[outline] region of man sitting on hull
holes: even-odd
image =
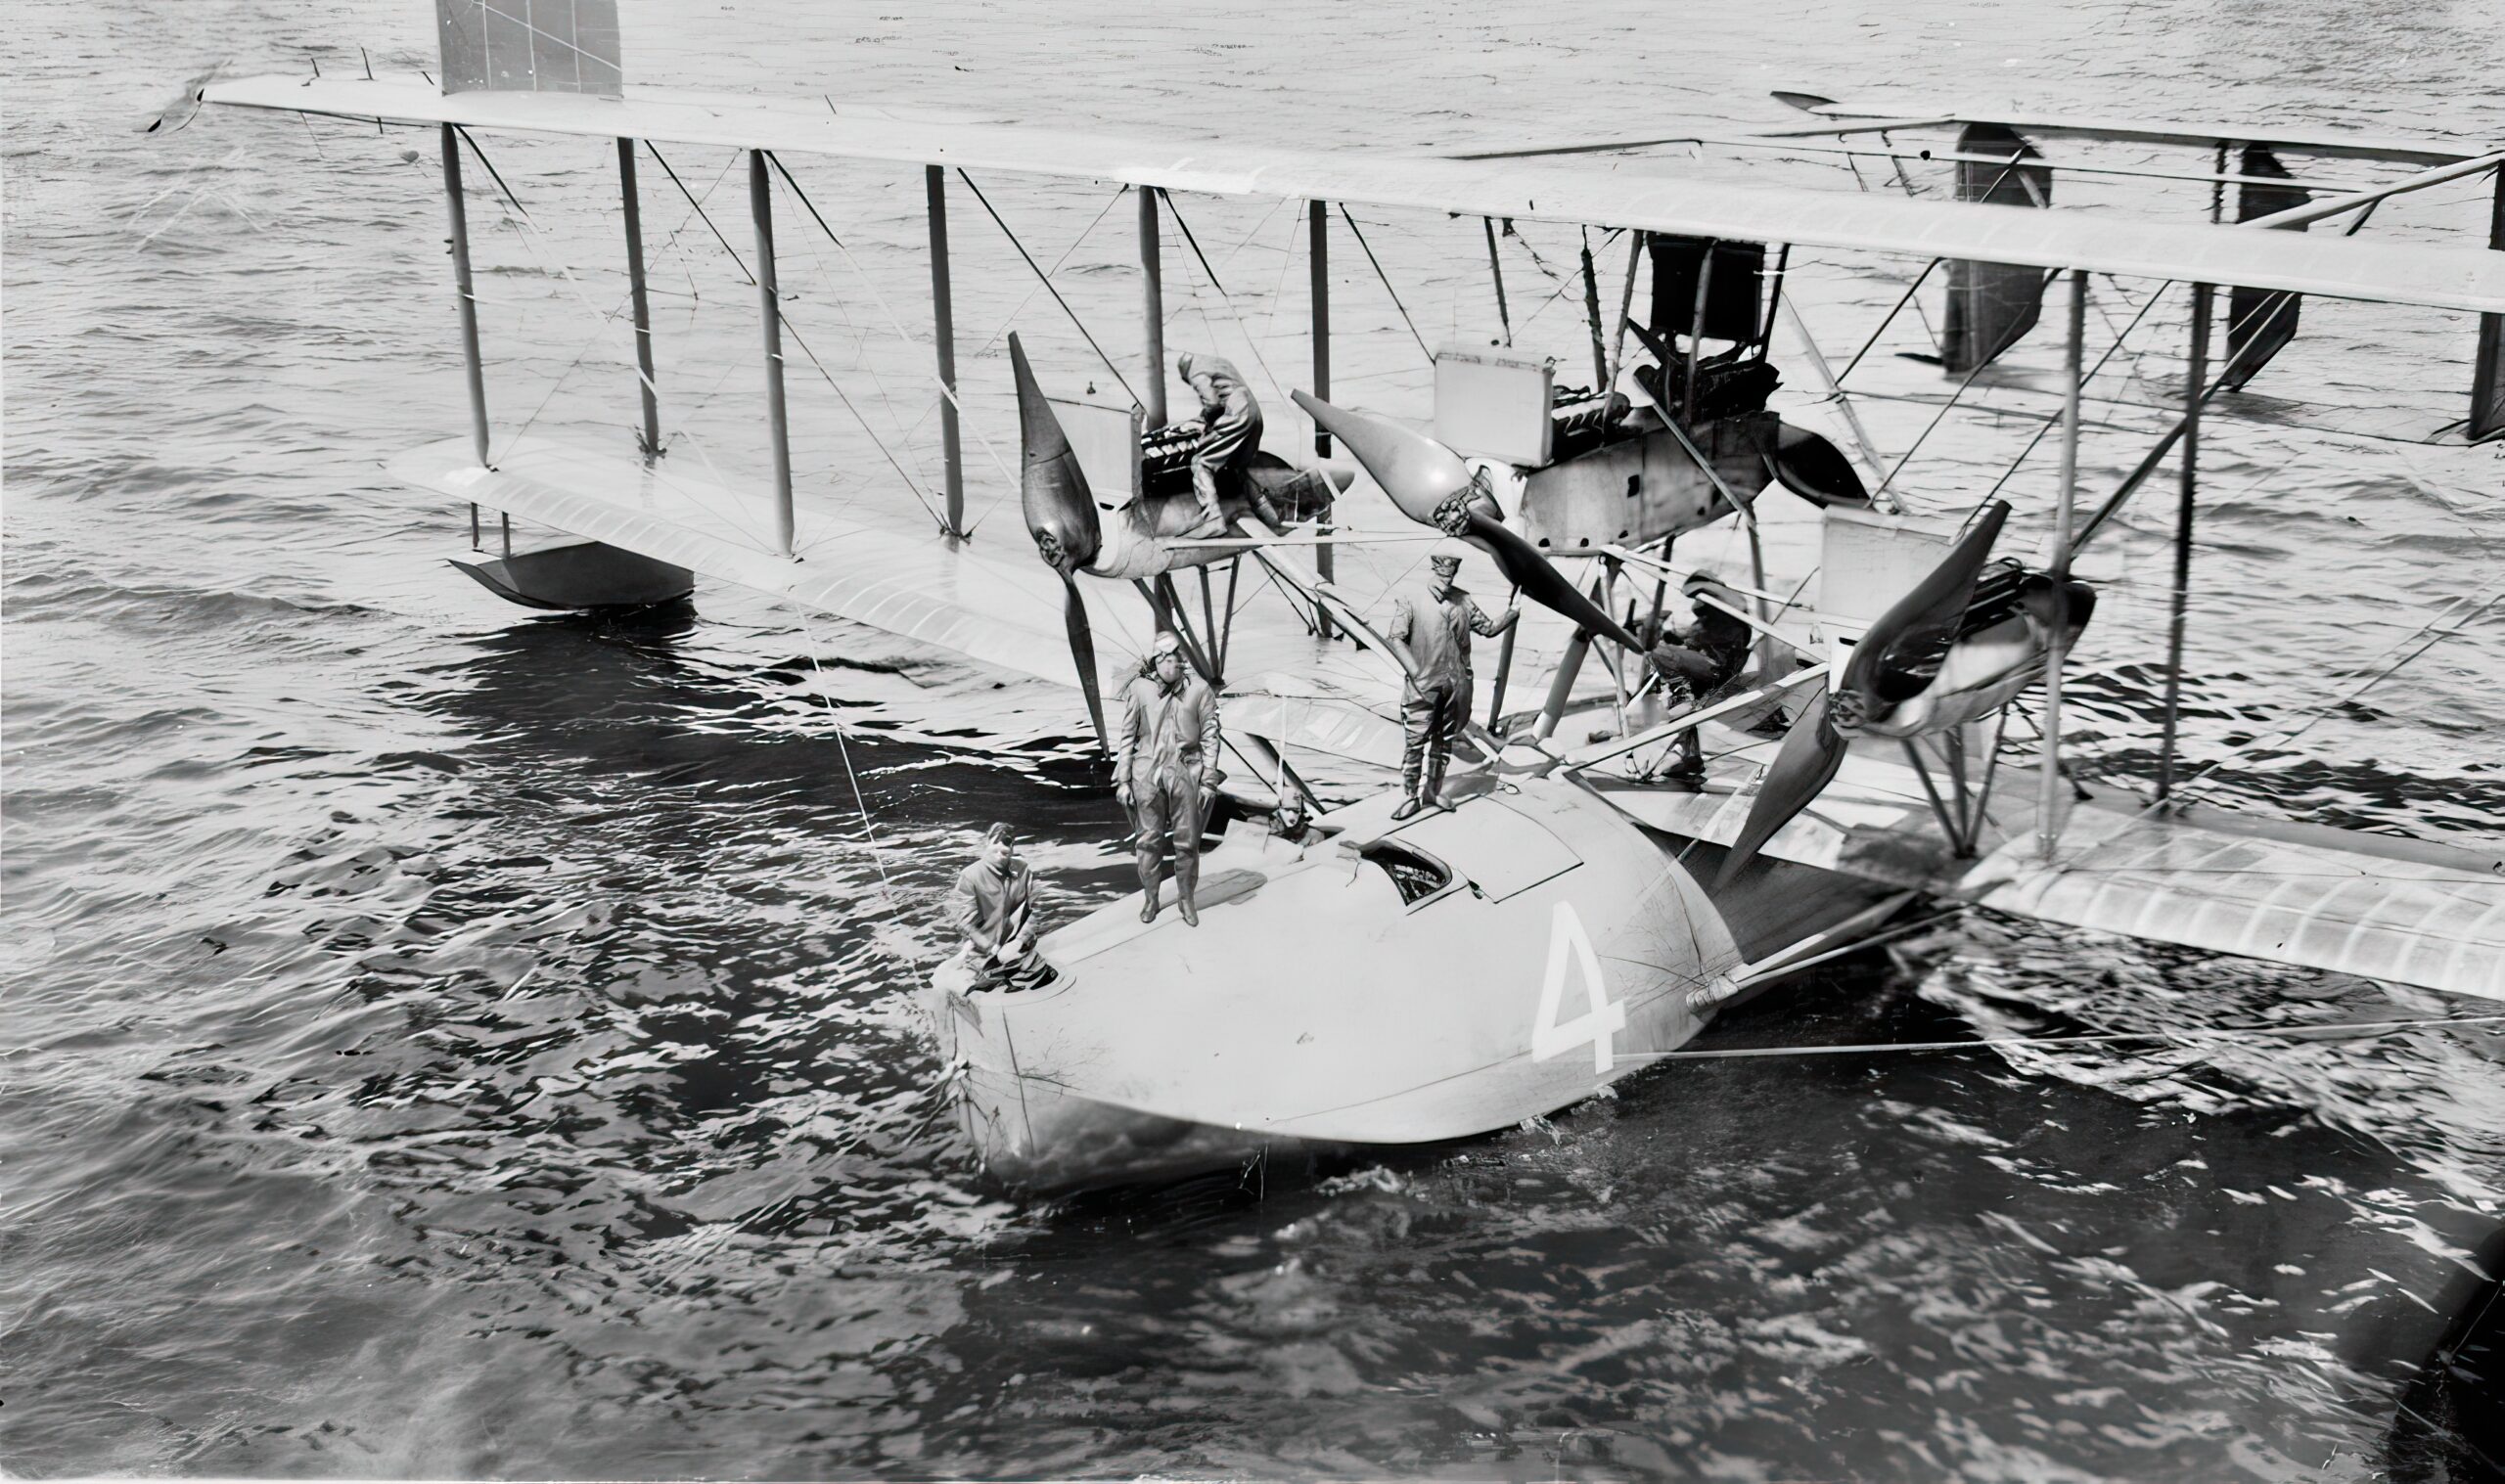
[[[1158,914],[1163,856],[1170,838],[1181,914],[1186,924],[1197,926],[1196,891],[1205,796],[1218,783],[1219,715],[1210,688],[1188,670],[1177,635],[1161,629],[1142,672],[1125,687],[1115,731],[1116,795],[1134,822],[1137,868],[1144,894],[1141,921],[1153,922]]]
[[[1016,857],[1014,828],[1006,823],[994,823],[987,832],[981,856],[959,873],[948,899],[951,920],[964,934],[975,989],[1025,990],[1042,987],[1055,977],[1055,971],[1037,951],[1038,932],[1035,921],[1036,880],[1030,869]]]

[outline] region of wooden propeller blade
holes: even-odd
[[[1891,705],[1921,693],[1936,672],[1937,659],[1953,642],[1973,595],[1975,583],[2012,509],[2006,501],[1996,500],[1936,568],[1877,619],[1854,649],[1837,689],[1855,693],[1878,705]]]
[[[1064,571],[1062,577],[1065,588],[1065,625],[1079,683],[1100,748],[1110,756],[1112,749],[1105,718],[1091,626],[1081,595],[1072,574]]]
[[[1745,823],[1716,877],[1713,889],[1725,887],[1774,834],[1807,806],[1835,776],[1849,746],[1828,724],[1828,696],[1821,690],[1792,727],[1757,792]]]

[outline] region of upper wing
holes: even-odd
[[[1812,95],[1777,92],[1776,96],[1807,112],[1847,124],[1863,120],[1920,117],[1942,124],[1996,123],[2036,136],[2176,145],[2207,148],[2221,144],[2259,144],[2316,157],[2431,165],[2466,160],[2485,152],[2450,141],[2414,136],[2386,136],[2319,129],[2291,129],[2281,125],[2205,121],[2171,121],[2033,112],[1971,99],[1902,98],[1891,95],[1885,104],[1825,100]]]
[[[476,92],[447,95],[414,82],[267,76],[210,84],[202,94],[210,103],[368,119],[672,141],[1130,183],[1204,193],[1337,201],[1452,212],[2109,273],[2505,314],[2505,257],[2483,250],[2260,234],[2220,226],[2179,224],[1689,180],[1589,165],[1423,158],[1382,153],[1306,151],[1207,142],[1132,139],[1011,125],[899,120],[738,98],[629,88],[620,99],[558,93]]]

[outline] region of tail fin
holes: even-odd
[[[2226,390],[2241,390],[2297,334],[2300,300],[2295,293],[2236,287],[2229,294],[2228,362],[2220,377]],[[2247,221],[2310,203],[2311,194],[2292,181],[2288,186],[2245,183],[2238,188],[2238,221]],[[2290,179],[2290,173],[2267,146],[2247,143],[2241,152],[2241,173],[2249,177]]]
[[[475,91],[544,91],[616,96],[622,88],[616,0],[435,0],[442,68],[441,88],[446,94]]]
[[[1962,376],[1993,360],[2036,324],[2045,281],[2041,270],[2026,266],[1952,260],[1948,265],[1948,291],[1941,355],[1944,372]],[[2052,169],[2037,162],[2038,153],[2026,139],[1999,123],[1972,123],[1961,132],[1957,148],[1960,155],[1997,157],[1996,162],[1961,161],[1956,168],[1958,200],[2038,207],[2050,206]]]

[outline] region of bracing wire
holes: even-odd
[[[827,237],[843,255],[888,319],[898,338],[909,344],[919,344],[905,329],[897,315],[858,261],[777,157],[769,155],[769,158],[786,183]],[[990,442],[966,415],[966,410],[956,390],[939,378],[934,371],[930,378],[946,401],[956,407],[967,427],[972,430],[1004,478],[1015,484],[1017,478]]]
[[[1394,306],[1421,351],[1433,366],[1435,356],[1418,331],[1414,322],[1361,230],[1344,203],[1339,206],[1342,216],[1386,289]]]
[[[647,139],[644,146],[695,210],[752,287],[755,286],[757,281],[743,257],[706,211],[702,202],[687,187],[658,149]]]
[[[867,418],[853,402],[807,342],[806,338],[786,313],[780,317],[782,325],[865,434],[931,518],[944,528],[946,523]],[[711,231],[716,240],[752,285],[757,283],[755,275],[663,157],[657,150],[650,152]],[[767,151],[766,157],[770,161],[774,157]],[[814,206],[810,206],[811,215],[816,215]]]
[[[1253,358],[1280,398],[1287,400],[1286,388],[1261,353],[1257,338],[1223,285],[1179,209],[1175,208],[1169,194],[1160,189],[1159,194],[1192,252],[1246,342]]]
[[[963,168],[956,172],[1029,268],[1037,277],[1116,380],[1136,405],[1146,405],[1115,362],[1105,351],[1045,273],[1036,263],[1015,232],[1009,226]]]

